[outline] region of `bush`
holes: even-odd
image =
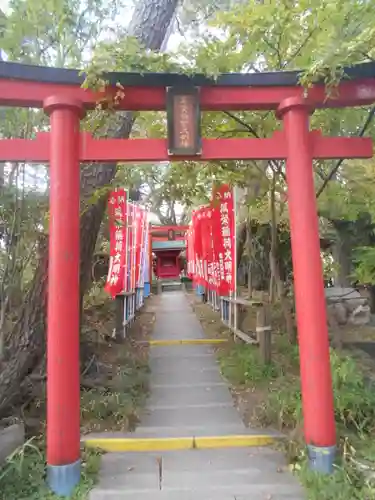
[[[297,428],[302,419],[302,403],[299,379],[286,375],[282,375],[273,386],[266,401],[259,407],[257,414],[260,421],[265,425],[277,425],[278,429],[288,428],[292,429]]]
[[[375,463],[375,447],[372,440],[375,418],[375,388],[367,380],[358,363],[350,356],[331,350],[330,354],[335,411],[335,416],[339,437],[339,451],[335,474],[326,477],[309,470],[306,451],[301,430],[302,422],[302,402],[300,384],[298,347],[290,345],[285,337],[277,337],[274,344],[273,365],[265,366],[259,357],[257,347],[245,345],[236,345],[227,352],[223,351],[220,358],[223,375],[236,385],[255,384],[262,388],[262,384],[268,384],[268,394],[266,399],[257,409],[257,417],[262,424],[291,430],[290,439],[284,443],[286,454],[298,472],[299,478],[306,488],[308,500],[369,500],[375,498],[375,467],[371,464]]]
[[[348,356],[341,355],[332,350],[331,353],[331,363],[333,386],[335,401],[335,413],[336,421],[349,429],[354,429],[360,432],[369,432],[373,429],[375,420],[375,390],[367,381],[355,360]]]
[[[103,430],[102,427],[106,428],[126,430],[133,430],[138,421],[138,410],[143,404],[148,393],[149,371],[147,366],[129,358],[125,362],[129,365],[121,368],[112,380],[111,388],[99,387],[81,392],[81,418],[83,423],[84,431]]]
[[[348,430],[355,430],[362,433],[370,432],[374,428],[375,416],[375,391],[366,379],[355,360],[350,357],[331,350],[330,354],[335,408],[335,419],[338,424]],[[267,400],[261,408],[259,415],[264,424],[276,424],[281,428],[296,428],[302,420],[302,402],[299,378],[288,375],[282,375],[273,385]]]
[[[8,458],[6,465],[0,468],[0,500],[56,500],[59,498],[51,493],[46,485],[45,474],[45,455],[43,447],[35,444],[30,441]],[[83,500],[87,498],[89,492],[95,484],[100,464],[100,453],[93,450],[84,450],[82,458],[82,473],[81,480],[70,500]]]
[[[259,355],[259,350],[257,347],[250,345],[243,345],[237,344],[232,347],[229,352],[222,353],[219,358],[221,367],[222,374],[232,383],[236,385],[244,385],[250,382],[259,382],[265,380],[270,380],[274,379],[280,374],[277,366],[273,364],[269,365],[264,365],[261,361]]]

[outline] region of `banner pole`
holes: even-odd
[[[233,191],[233,212],[234,227],[233,236],[234,256],[233,262],[234,270],[233,276],[234,280],[234,300],[237,301],[237,242],[237,217],[236,219],[237,211],[237,190],[234,186]],[[236,336],[237,330],[237,311],[238,309],[235,303],[234,305],[234,333]]]
[[[124,289],[125,293],[124,302],[124,324],[123,335],[125,339],[127,335],[128,320],[129,316],[129,298],[127,294],[129,290],[128,284],[129,274],[129,214],[129,205],[128,198],[129,194],[126,190],[126,205],[125,203],[126,211],[126,215],[125,222],[126,226],[125,231],[126,236],[125,247],[125,256],[124,275],[125,273],[124,282]]]

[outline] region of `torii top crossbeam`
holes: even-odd
[[[199,106],[203,110],[278,110],[281,104],[292,99],[302,99],[311,109],[329,107],[362,106],[375,102],[375,63],[362,64],[345,70],[345,75],[349,80],[343,80],[332,96],[328,98],[324,84],[317,84],[307,91],[298,84],[300,71],[244,74],[223,74],[214,81],[202,75],[191,77],[180,74],[160,74],[110,73],[104,77],[112,84],[101,94],[82,88],[84,78],[78,70],[34,66],[0,61],[0,106],[10,106],[42,108],[51,96],[67,99],[79,103],[83,109],[92,109],[105,96],[114,96],[118,89],[114,84],[119,83],[124,87],[124,95],[116,106],[116,110],[167,110],[167,88],[199,88]],[[86,133],[81,133],[79,162],[111,161],[138,162],[169,161],[174,159],[170,155],[166,139],[95,139]],[[284,131],[277,131],[273,136],[266,138],[202,139],[198,161],[243,160],[249,159],[249,150],[253,160],[274,159],[287,159],[287,149]],[[372,156],[372,145],[370,139],[355,137],[322,137],[318,131],[311,131],[310,140],[313,158],[319,159],[354,158],[368,158]],[[49,162],[50,133],[38,133],[35,140],[5,139],[1,140],[0,161]],[[177,160],[194,159],[194,156],[179,154]]]
[[[296,71],[242,74],[223,74],[214,80],[201,75],[190,77],[180,74],[167,74],[151,73],[142,75],[134,73],[110,73],[104,77],[114,86],[119,83],[126,88],[125,96],[120,103],[118,109],[143,111],[150,110],[164,110],[166,105],[165,88],[173,86],[196,86],[201,88],[200,103],[202,110],[276,110],[281,102],[288,98],[305,96],[305,91],[298,83],[301,72]],[[10,106],[42,108],[44,100],[52,95],[61,94],[82,101],[86,109],[93,109],[100,95],[81,88],[84,78],[78,70],[42,67],[16,63],[0,62],[0,106]],[[337,91],[332,98],[327,98],[325,86],[321,84],[314,85],[306,94],[307,99],[313,108],[363,106],[375,102],[375,62],[356,65],[344,70],[344,77]]]

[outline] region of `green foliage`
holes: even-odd
[[[339,354],[331,350],[331,365],[335,403],[335,414],[336,422],[345,429],[362,433],[369,432],[373,429],[375,417],[375,394],[372,386],[366,380],[358,365],[351,357]],[[281,427],[291,428],[296,427],[300,424],[302,417],[301,392],[299,378],[289,373],[284,373],[273,385],[266,403],[261,410],[260,415],[263,421],[272,424],[276,423]],[[295,356],[292,355],[291,367],[295,362]],[[284,369],[278,367],[279,373]]]
[[[373,385],[366,380],[358,364],[349,356],[341,355],[332,350],[331,353],[331,362],[332,378],[335,401],[335,411],[336,421],[347,429],[351,429],[363,433],[372,431],[375,419],[375,394]]]
[[[288,69],[293,68],[305,70],[302,81],[307,84],[322,75],[326,76],[328,82],[332,82],[340,71],[342,64],[371,59],[373,47],[373,2],[354,2],[347,0],[341,0],[338,5],[336,1],[328,0],[321,2],[312,2],[308,0],[299,2],[279,1],[274,0],[266,3],[249,1],[241,3],[228,12],[220,13],[211,24],[218,30],[217,34],[207,33],[203,45],[199,39],[194,46],[198,66],[208,67],[210,71],[238,71],[252,68],[256,70]]]
[[[25,62],[36,63],[52,66],[77,66],[81,65],[86,52],[88,54],[104,31],[113,26],[113,22],[122,5],[122,0],[111,2],[99,0],[10,0],[9,5],[10,13],[7,17],[2,44],[2,48],[12,60],[21,60]]]
[[[45,478],[45,455],[44,448],[28,442],[21,448],[8,458],[7,463],[0,470],[0,500],[7,500],[11,499],[23,500],[57,500],[58,497],[52,494],[48,489]],[[89,492],[95,484],[97,475],[99,470],[100,457],[100,453],[92,450],[84,450],[82,458],[82,478],[71,498],[73,500],[86,500]]]
[[[344,457],[336,466],[334,474],[330,475],[324,475],[312,472],[309,467],[305,456],[304,455],[302,464],[298,471],[298,476],[308,493],[308,500],[360,500],[374,498],[375,490],[371,481],[367,481],[365,477],[357,467],[348,457]]]
[[[355,268],[352,276],[362,284],[371,284],[375,282],[375,247],[360,247],[355,250]]]
[[[96,0],[11,0],[6,11],[6,15],[0,15],[0,27],[1,47],[9,60],[50,66],[79,67],[97,41],[109,28],[117,30],[115,19],[122,5],[122,0],[111,2]],[[22,296],[32,277],[38,257],[48,230],[48,197],[49,179],[48,170],[42,165],[26,165],[22,164],[1,164],[0,177],[0,237],[1,241],[0,258],[0,275],[1,279],[0,298],[2,305],[8,304],[12,316],[17,316],[17,308],[22,300]],[[50,119],[41,110],[13,108],[1,108],[0,133],[1,137],[34,138],[39,131],[45,131]],[[8,333],[4,325],[0,325],[0,338]]]
[[[365,214],[369,214],[371,218],[375,218],[375,200],[374,196],[375,178],[375,163],[372,159],[368,161],[352,161],[344,164],[340,169],[337,176],[328,184],[322,195],[319,199],[319,206],[322,214],[332,219],[351,221],[356,221]]]
[[[274,365],[265,365],[261,362],[258,349],[253,346],[240,344],[242,345],[235,345],[227,352],[222,353],[220,357],[220,364],[223,375],[235,385],[244,385],[248,383],[255,383],[274,379],[280,375],[278,368]]]
[[[118,361],[122,365],[112,379],[110,388],[98,386],[99,387],[84,391],[81,396],[81,417],[85,431],[94,431],[110,429],[118,429],[126,431],[133,430],[139,418],[138,413],[139,409],[143,404],[148,393],[149,369],[146,363],[144,363],[133,357],[124,353]]]
[[[134,426],[138,422],[137,407],[138,401],[133,399],[132,394],[96,389],[83,392],[81,400],[81,417],[84,423],[84,430],[90,431],[111,429],[112,430],[119,429],[127,431],[134,430]]]
[[[181,16],[191,20],[191,13],[195,13],[198,19],[210,20],[205,34],[198,31],[194,38],[182,43],[170,54],[157,54],[144,50],[134,38],[124,38],[120,41],[99,43],[96,47],[93,59],[87,67],[86,87],[102,88],[105,83],[105,71],[115,70],[144,72],[149,71],[171,71],[191,74],[199,72],[215,78],[220,72],[247,71],[267,71],[303,68],[302,81],[306,87],[319,77],[324,77],[329,86],[335,83],[343,65],[372,59],[374,54],[373,34],[374,30],[374,1],[366,2],[340,0],[339,6],[332,0],[321,2],[304,1],[291,3],[287,1],[255,2],[248,0],[237,2],[211,2],[191,0],[185,4]],[[279,221],[287,222],[285,206],[285,171],[282,163],[228,161],[217,164],[182,162],[166,168],[157,189],[162,198],[178,200],[185,205],[190,205],[207,196],[212,180],[245,186],[255,194],[248,200],[252,218],[264,222],[269,221],[269,182],[272,172],[276,172],[276,215]],[[358,182],[360,176],[368,167],[363,163],[357,163],[356,168],[343,166],[320,198],[320,208],[328,218],[339,215],[354,221],[360,211],[373,209],[373,183]],[[203,135],[207,137],[268,137],[281,126],[272,113],[254,112],[223,113],[211,112],[203,114],[202,125]],[[366,109],[353,110],[319,110],[312,116],[312,126],[320,128],[326,134],[356,134],[367,113]],[[147,117],[140,116],[141,128],[136,132],[139,136],[159,137],[165,134],[165,116],[161,113],[149,113]],[[317,188],[325,181],[335,162],[316,162]],[[146,168],[137,165],[127,177],[135,183],[135,176],[147,178]],[[118,99],[123,96],[127,89],[118,85]],[[367,193],[363,197],[363,186]]]
[[[292,430],[291,440],[286,443],[286,452],[307,491],[307,499],[312,500],[340,500],[374,498],[375,490],[373,483],[365,479],[364,472],[374,472],[375,452],[372,439],[375,417],[375,393],[372,385],[367,382],[359,366],[350,356],[331,350],[331,364],[333,383],[336,422],[339,432],[339,455],[333,476],[324,476],[314,473],[309,469],[305,446],[297,433],[302,423],[302,400],[298,373],[299,359],[297,346],[291,346],[284,337],[277,337],[273,353],[273,365],[266,367],[262,364],[254,346],[235,346],[227,352],[221,352],[220,363],[223,374],[235,385],[245,385],[262,391],[268,387],[268,394],[255,413],[262,425],[275,426],[283,430]]]
[[[128,36],[114,42],[108,41],[98,45],[91,60],[85,69],[86,77],[84,85],[85,88],[100,89],[106,84],[105,73],[115,71],[143,73],[148,72],[177,72],[181,71],[181,67],[173,61],[170,54],[155,52],[150,50],[146,50],[136,38]],[[119,91],[127,91],[118,83]]]

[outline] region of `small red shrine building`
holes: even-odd
[[[181,253],[186,247],[185,236],[188,226],[151,226],[150,230],[151,240],[151,250],[153,254],[153,270],[156,277],[161,280],[165,280],[178,279],[183,268],[181,257]]]

